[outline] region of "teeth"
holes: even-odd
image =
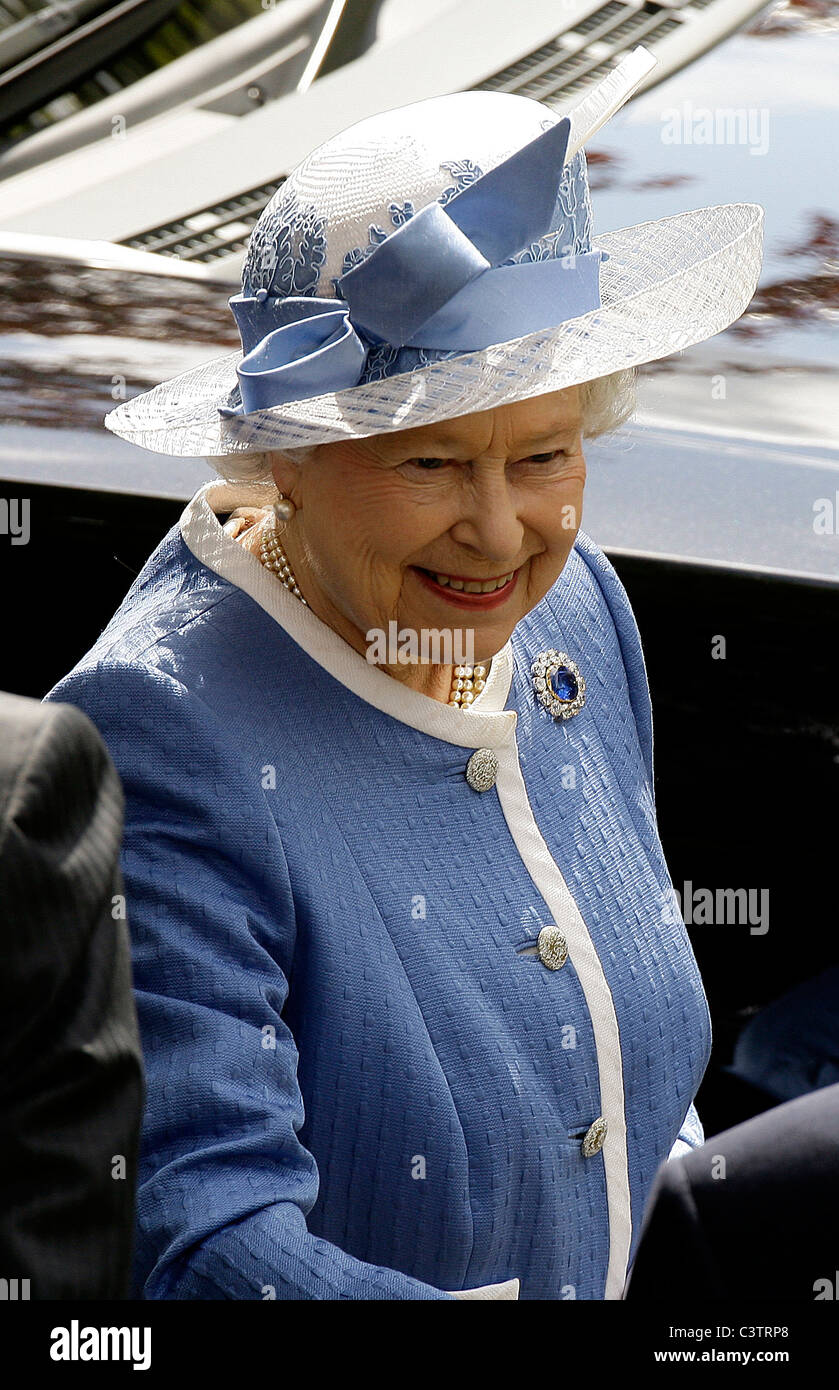
[[[513,577],[514,571],[500,578],[483,581],[464,581],[439,573],[435,573],[435,580],[439,585],[474,594],[481,593],[490,593],[508,584]]]

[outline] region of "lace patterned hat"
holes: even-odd
[[[748,202],[707,207],[593,236],[584,143],[621,107],[656,61],[638,47],[573,108],[563,115],[534,100],[506,93],[469,91],[433,98],[364,119],[319,146],[294,169],[261,214],[249,241],[240,293],[230,298],[243,346],[127,401],[105,416],[109,430],[150,450],[173,455],[215,456],[299,446],[411,428],[551,392],[659,358],[715,335],[743,313],[753,294],[761,267],[763,208]]]

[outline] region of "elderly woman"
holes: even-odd
[[[746,308],[760,265],[761,209],[746,204],[700,210],[592,240],[583,140],[617,109],[649,67],[639,50],[565,118],[529,98],[477,91],[436,98],[366,120],[319,146],[288,178],[255,226],[234,308],[244,349],[120,406],[108,426],[153,450],[210,456],[225,479],[204,485],[154,553],[94,648],[47,697],[79,703],[98,724],[123,779],[127,805],[123,865],[148,1092],[138,1196],[135,1289],[145,1298],[322,1299],[620,1299],[656,1169],[678,1147],[703,1142],[693,1100],[710,1055],[709,1011],[656,831],[649,696],[637,627],[617,574],[580,525],[585,473],[583,441],[617,424],[631,408],[633,367],[718,331]]]

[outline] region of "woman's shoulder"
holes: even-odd
[[[175,661],[184,673],[212,663],[211,648],[215,645],[221,653],[237,643],[259,618],[250,611],[256,606],[241,588],[196,557],[188,547],[177,524],[172,527],[146,561],[111,618],[68,676],[92,669],[133,666],[140,670]]]
[[[216,683],[233,678],[243,669],[243,645],[252,621],[238,611],[247,596],[232,583],[203,564],[191,552],[174,525],[148,559],[104,629],[72,669],[53,686],[43,699],[79,705],[99,724],[115,719],[117,707],[132,708],[136,716],[157,721],[165,708],[167,717],[184,719],[197,702],[184,697],[200,695],[209,672]]]

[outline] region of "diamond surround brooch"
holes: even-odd
[[[585,680],[576,664],[567,653],[549,649],[539,654],[531,666],[533,688],[539,701],[555,718],[566,720],[577,714],[585,703]]]

